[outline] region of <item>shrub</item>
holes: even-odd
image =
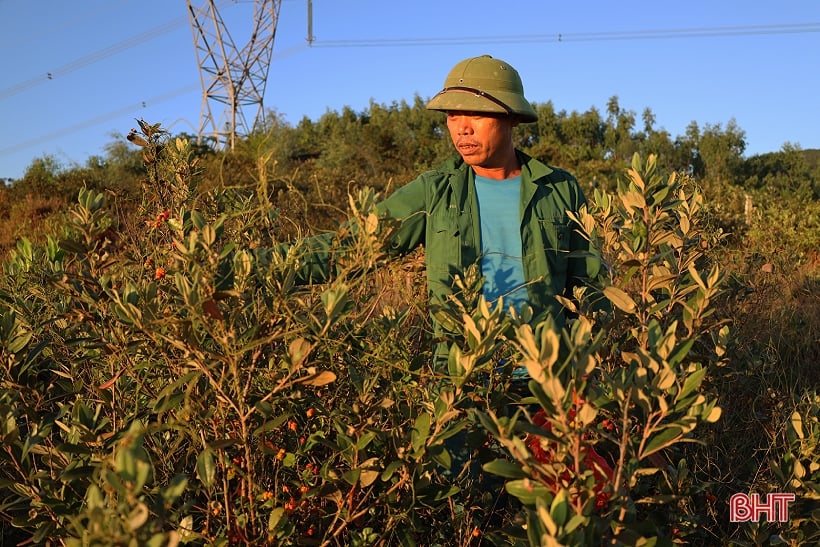
[[[461,334],[453,340],[447,371],[433,370],[419,253],[399,262],[385,263],[381,243],[392,227],[373,213],[377,195],[366,187],[350,195],[336,275],[324,285],[300,286],[295,282],[304,247],[295,241],[287,253],[274,252],[289,220],[272,207],[263,169],[256,183],[201,189],[197,151],[184,139],[171,139],[160,127],[141,122],[139,136],[148,175],[137,216],[120,217],[105,193],[83,188],[59,232],[38,245],[22,239],[2,266],[0,335],[0,514],[6,538],[73,545],[269,544],[274,545],[469,545],[483,540],[497,544],[646,544],[705,539],[697,529],[699,498],[711,493],[686,446],[722,414],[712,384],[715,365],[728,366],[729,331],[714,311],[723,276],[711,253],[721,235],[710,231],[701,195],[688,177],[657,175],[653,157],[643,166],[638,158],[615,194],[596,193],[576,223],[602,251],[610,275],[604,286],[579,288],[576,301],[564,301],[576,318],[560,332],[549,322],[531,326],[527,312],[510,316],[483,300],[475,268],[463,273],[459,295],[435,313]],[[788,446],[771,467],[773,479],[811,491],[816,486],[816,399],[807,398],[793,408],[781,442]],[[800,508],[799,537],[812,538],[810,505]],[[523,392],[515,389],[512,372],[524,367],[532,378]],[[612,305],[610,312],[592,304],[603,295]]]

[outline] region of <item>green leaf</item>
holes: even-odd
[[[550,513],[554,522],[559,526],[563,526],[567,518],[570,513],[566,490],[562,488],[558,491],[553,500],[550,509]]]
[[[362,463],[360,467],[361,473],[359,479],[360,485],[365,488],[371,485],[379,476],[379,458],[373,457]]]
[[[113,489],[117,494],[123,498],[125,498],[130,495],[130,488],[126,487],[126,485],[118,474],[112,471],[107,471],[105,474],[105,481],[107,484],[107,490]]]
[[[90,509],[95,509],[103,507],[104,502],[102,494],[99,488],[95,484],[91,484],[88,488],[86,493],[85,500],[86,506]]]
[[[172,502],[179,498],[184,492],[187,487],[188,479],[186,475],[182,474],[176,474],[171,480],[168,486],[162,490],[162,496],[167,501]]]
[[[564,527],[564,531],[567,535],[572,532],[580,526],[585,525],[589,522],[589,518],[582,515],[574,514],[573,515]]]
[[[34,257],[34,248],[31,241],[27,237],[23,237],[17,242],[16,247],[17,251],[21,257],[25,259],[28,262],[32,262]]]
[[[55,448],[60,452],[67,454],[89,455],[93,453],[92,452],[87,445],[82,444],[66,443],[62,443]]]
[[[646,202],[644,196],[640,193],[636,191],[631,191],[619,196],[624,206],[628,209],[644,209],[646,206]]]
[[[135,455],[136,472],[134,482],[135,489],[142,489],[149,481],[153,473],[153,467],[149,460],[148,456],[144,449],[140,446],[138,449],[133,451]]]
[[[632,178],[640,178],[639,174],[642,169],[642,165],[641,158],[640,154],[636,152],[633,155],[631,162],[631,167],[634,173],[630,173]]]
[[[803,428],[803,421],[802,417],[799,412],[795,411],[791,416],[791,426],[795,433],[799,439],[805,439],[805,434]]]
[[[314,346],[305,339],[300,337],[291,341],[288,347],[287,355],[291,367],[295,369],[301,366],[308,357]]]
[[[356,485],[359,481],[361,473],[361,469],[354,469],[348,470],[342,473],[342,477],[346,482],[352,486]]]
[[[411,444],[414,452],[417,456],[426,443],[429,436],[431,424],[431,416],[427,413],[422,413],[416,418],[415,423],[411,431]]]
[[[213,484],[216,472],[216,468],[213,451],[207,448],[198,455],[196,463],[196,472],[200,481],[206,488],[210,488]]]
[[[58,243],[59,248],[64,251],[73,254],[81,255],[86,253],[88,249],[85,245],[79,242],[69,239],[64,240],[60,240]]]
[[[440,501],[449,498],[454,495],[458,493],[461,489],[457,486],[451,485],[451,486],[444,488],[439,489],[433,499],[436,501]]]
[[[56,524],[51,521],[45,521],[39,524],[32,538],[32,543],[39,544],[46,539],[52,536],[52,534],[56,529]]]
[[[652,204],[659,204],[663,202],[667,197],[669,193],[670,187],[671,186],[665,185],[661,187],[661,189],[657,191],[652,194]],[[688,231],[688,227],[684,232]]]
[[[9,353],[13,354],[18,353],[23,349],[24,349],[31,339],[33,333],[20,329],[8,342],[6,346]]]
[[[706,372],[706,368],[700,368],[687,376],[682,387],[680,392],[676,398],[676,401],[682,401],[689,395],[700,387],[704,379]]]
[[[131,531],[135,531],[141,527],[147,522],[149,515],[148,509],[145,503],[139,502],[129,516],[128,524]]]
[[[61,481],[68,482],[79,479],[88,479],[92,477],[97,468],[96,466],[87,465],[85,466],[81,465],[71,468],[69,468],[63,471],[60,476]]]
[[[712,423],[717,422],[720,418],[722,414],[722,408],[718,406],[714,406],[708,409],[708,414],[706,410],[703,415],[703,419],[708,423]]]
[[[588,403],[584,403],[577,415],[577,419],[581,425],[585,426],[589,424],[594,420],[597,415],[597,409],[593,406]]]
[[[694,337],[687,340],[682,344],[680,344],[668,358],[668,362],[672,367],[682,362],[687,356],[690,352],[696,340]]]
[[[439,485],[426,483],[428,484],[422,486],[417,483],[416,488],[417,495],[419,499],[430,501],[440,501],[454,495],[460,491],[459,487],[452,485]]]
[[[634,313],[637,307],[634,301],[626,292],[619,288],[614,286],[607,286],[603,291],[605,296],[616,306],[620,309],[628,313]]]
[[[404,462],[400,460],[394,460],[386,466],[381,475],[381,480],[386,482],[392,477],[395,472],[404,466]]]
[[[486,463],[482,467],[485,471],[505,478],[516,479],[523,479],[526,475],[519,464],[513,462],[506,459],[499,458]]]
[[[729,327],[724,325],[715,335],[714,331],[711,333],[713,341],[715,345],[715,351],[718,357],[722,357],[725,353],[729,343]]]
[[[452,459],[449,451],[445,447],[444,445],[434,445],[429,448],[428,452],[432,460],[445,469],[452,469]]]
[[[332,324],[336,322],[340,317],[344,313],[352,307],[352,303],[348,296],[348,287],[342,284],[334,288],[330,288],[324,291],[321,296],[328,322]]]
[[[191,220],[194,227],[200,230],[205,226],[207,222],[204,216],[199,211],[193,210],[190,215],[191,215]]]
[[[336,374],[331,371],[324,370],[298,379],[295,383],[299,383],[304,385],[320,387],[332,383],[337,379]]]
[[[558,404],[563,400],[567,393],[567,391],[560,379],[555,376],[550,376],[539,385],[543,388],[545,394],[550,398],[551,402]]]
[[[156,533],[145,543],[146,547],[162,547],[166,545],[177,545],[179,542],[178,532],[173,530],[168,532],[166,538],[166,533]]]
[[[211,225],[207,225],[202,228],[201,233],[202,239],[205,245],[209,247],[214,244],[217,238],[216,232]]]
[[[255,429],[253,433],[254,437],[257,437],[266,432],[274,430],[281,426],[287,419],[291,417],[290,412],[285,414],[279,415],[271,419],[266,421],[256,429]]]
[[[457,344],[452,344],[448,356],[448,374],[452,377],[458,379],[465,380],[465,375],[466,371],[462,363],[462,353]]]
[[[277,528],[284,515],[284,507],[275,507],[271,512],[268,522],[268,533],[275,531]]]
[[[154,401],[153,412],[158,413],[162,413],[171,409],[175,409],[179,408],[180,404],[185,398],[185,392],[169,393],[162,394]]]
[[[546,500],[551,498],[551,494],[548,488],[544,485],[525,478],[523,479],[507,482],[505,486],[507,492],[519,499],[524,505],[534,505],[537,499],[542,499]]]
[[[652,436],[646,445],[640,457],[644,458],[667,447],[672,445],[679,441],[682,435],[683,430],[679,426],[673,425],[669,425],[660,432]]]
[[[376,436],[375,432],[369,431],[365,433],[357,440],[356,445],[357,450],[362,451],[369,445]]]
[[[226,438],[224,439],[219,439],[212,441],[208,443],[209,448],[214,449],[222,449],[230,447],[240,443],[239,439],[233,438]]]

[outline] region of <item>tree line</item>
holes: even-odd
[[[443,115],[425,109],[423,99],[417,95],[412,102],[374,103],[360,113],[347,106],[340,111],[328,111],[315,121],[305,117],[294,126],[272,111],[265,126],[239,141],[233,150],[218,150],[214,142],[184,133],[176,135],[198,143],[193,147],[203,173],[203,184],[214,188],[224,186],[254,188],[261,182],[271,194],[273,202],[286,213],[296,215],[317,229],[332,229],[342,216],[348,190],[365,185],[386,193],[453,154]],[[585,112],[559,110],[550,102],[535,105],[539,122],[517,127],[516,146],[546,163],[572,171],[588,191],[594,188],[613,189],[618,176],[636,153],[642,156],[657,155],[660,169],[687,173],[703,184],[732,190],[735,195],[762,193],[771,198],[800,202],[820,199],[820,152],[785,143],[781,150],[745,158],[745,133],[732,119],[726,125],[690,123],[684,135],[673,136],[658,126],[655,116],[648,107],[640,115],[621,107],[617,97],[610,98],[603,112],[594,107]],[[0,189],[0,249],[8,249],[22,235],[35,234],[39,222],[62,210],[83,187],[117,193],[124,204],[139,195],[146,174],[142,149],[117,136],[104,149],[104,154],[89,157],[84,165],[63,166],[51,155],[34,159],[20,179],[7,181]],[[741,204],[733,214],[740,217]]]

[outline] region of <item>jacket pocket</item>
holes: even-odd
[[[547,256],[551,272],[554,278],[557,273],[560,277],[564,277],[567,271],[570,248],[571,228],[568,221],[561,218],[538,219],[544,246],[544,250]]]
[[[448,210],[443,212],[431,214],[429,218],[429,226],[426,245],[427,261],[427,268],[439,274],[444,274],[449,277],[458,272],[461,266],[461,239],[460,212],[456,210]]]

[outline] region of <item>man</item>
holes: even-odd
[[[518,124],[537,122],[537,114],[525,98],[519,73],[508,63],[486,55],[459,61],[446,77],[443,89],[429,101],[426,108],[446,112],[449,133],[458,155],[407,183],[377,205],[378,216],[398,221],[386,244],[388,255],[398,256],[409,253],[422,244],[425,248],[427,284],[431,312],[443,305],[454,292],[454,279],[475,264],[483,276],[482,292],[490,303],[502,296],[505,307],[530,305],[533,312],[533,326],[550,315],[558,328],[565,324],[564,310],[555,295],[572,297],[572,289],[598,277],[601,262],[590,249],[589,242],[577,232],[567,213],[576,212],[587,202],[575,178],[566,171],[548,166],[514,148],[513,131]],[[331,274],[335,234],[328,233],[302,241],[300,282],[326,282]],[[483,476],[465,430],[445,441],[452,460],[449,472],[455,477],[466,467],[473,478]],[[435,343],[433,368],[446,372],[451,341],[457,338],[432,316]],[[526,393],[527,371],[520,369],[513,372],[514,400]],[[496,493],[500,487],[484,475],[481,489]]]
[[[426,247],[426,271],[431,309],[443,303],[453,291],[453,278],[477,263],[484,278],[483,291],[489,302],[503,295],[505,306],[532,306],[537,321],[551,314],[559,326],[563,323],[563,310],[554,295],[570,296],[573,287],[599,275],[600,262],[589,251],[589,243],[574,230],[567,212],[577,212],[586,200],[575,178],[565,171],[548,166],[515,149],[512,130],[520,123],[537,122],[537,115],[525,97],[519,73],[506,62],[486,55],[460,61],[448,74],[442,90],[429,101],[426,108],[446,112],[449,134],[459,155],[401,187],[377,206],[380,216],[398,220],[400,224],[388,243],[388,252],[397,255],[408,253],[421,244]],[[332,236],[315,238],[309,248],[306,270],[308,281],[327,280],[327,252]],[[436,363],[446,363],[447,343],[437,344]],[[446,334],[433,318],[436,337]]]
[[[517,71],[506,62],[485,55],[460,61],[448,74],[442,90],[427,103],[427,109],[447,112],[447,126],[453,143],[460,156],[421,176],[398,190],[379,206],[383,214],[403,221],[392,243],[394,251],[407,252],[419,244],[425,245],[428,287],[431,304],[440,304],[452,291],[453,277],[478,261],[484,278],[483,292],[490,302],[503,295],[505,306],[530,304],[539,319],[551,314],[561,325],[564,312],[554,295],[571,296],[572,287],[597,277],[601,263],[588,253],[590,245],[573,227],[567,213],[578,211],[586,200],[575,178],[565,171],[550,167],[516,150],[513,141],[513,128],[519,124],[535,122],[538,116],[524,95],[522,81]],[[446,348],[438,347],[438,357],[446,356]]]

